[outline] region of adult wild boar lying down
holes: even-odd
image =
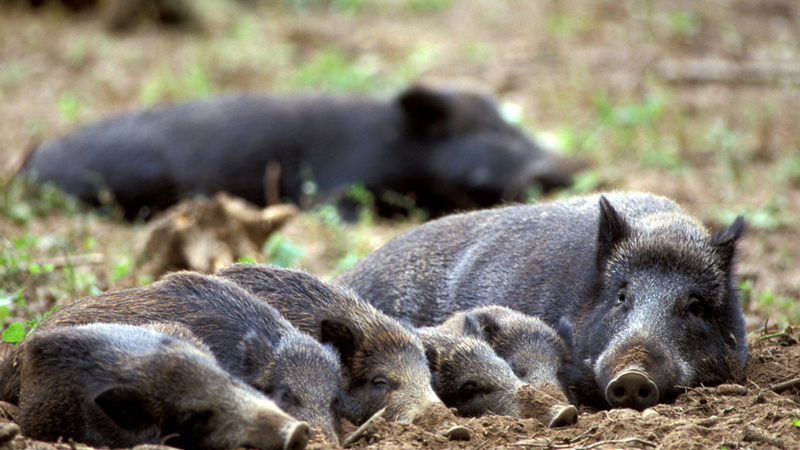
[[[714,385],[730,380],[742,380],[747,354],[745,326],[733,275],[736,243],[745,231],[743,217],[711,236],[705,226],[669,199],[649,194],[618,192],[539,204],[516,206],[449,216],[411,229],[363,259],[335,280],[354,289],[359,295],[390,315],[407,319],[417,326],[443,322],[452,312],[490,304],[507,306],[541,318],[554,329],[564,317],[574,325],[574,351],[583,365],[582,374],[566,382],[575,401],[597,407],[628,407],[640,410],[676,398],[683,386]]]
[[[416,204],[436,216],[454,210],[489,206],[504,200],[518,200],[533,182],[545,189],[569,185],[572,168],[564,160],[539,148],[519,129],[505,122],[487,97],[461,92],[442,92],[414,86],[390,100],[365,99],[233,97],[168,106],[113,118],[91,125],[36,148],[24,163],[23,170],[35,173],[39,181],[53,181],[85,202],[96,205],[108,202],[109,192],[130,218],[143,217],[190,195],[212,195],[222,190],[261,206],[283,200],[301,203],[344,196],[349,184],[359,182],[378,196],[379,205],[390,206],[402,194],[416,200]]]

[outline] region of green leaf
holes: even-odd
[[[796,418],[792,418],[792,421],[795,427],[800,428],[800,419]]]
[[[25,326],[18,322],[13,322],[2,334],[2,339],[6,342],[17,344],[25,337]]]

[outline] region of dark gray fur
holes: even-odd
[[[130,219],[146,215],[192,195],[212,196],[221,190],[261,206],[268,202],[267,194],[300,204],[341,195],[352,182],[360,182],[378,197],[379,209],[388,214],[397,211],[397,193],[407,196],[434,215],[521,199],[527,187],[535,182],[547,189],[569,185],[572,170],[567,162],[535,145],[521,130],[505,122],[490,99],[479,95],[457,92],[444,92],[414,86],[390,100],[369,99],[234,97],[172,105],[104,120],[39,146],[27,159],[24,170],[36,173],[39,181],[52,181],[92,205],[102,204],[102,192],[111,193]],[[312,199],[305,190],[313,181],[319,193]]]
[[[457,311],[493,304],[507,306],[538,317],[554,328],[564,316],[574,325],[574,344],[585,374],[571,383],[581,402],[601,407],[609,406],[604,391],[620,365],[638,349],[649,357],[636,370],[647,372],[659,389],[658,401],[669,402],[682,390],[679,386],[713,385],[742,378],[747,356],[744,321],[734,278],[735,247],[744,230],[743,218],[712,236],[706,227],[669,199],[645,193],[616,192],[532,205],[523,205],[448,216],[407,231],[357,263],[334,280],[354,289],[360,296],[388,314],[405,319],[418,326],[438,324]]]
[[[523,417],[519,389],[524,384],[513,372],[507,362],[496,355],[489,345],[482,341],[473,337],[439,332],[432,328],[420,328],[419,332],[426,349],[432,376],[432,384],[434,391],[447,407],[456,408],[459,415],[467,417],[478,417],[490,413],[515,417]]]
[[[211,350],[223,368],[275,400],[281,408],[301,419],[321,428],[334,442],[338,439],[339,417],[333,406],[339,399],[341,378],[338,353],[330,346],[324,345],[297,330],[275,310],[236,285],[222,278],[191,272],[178,272],[166,276],[157,282],[145,287],[113,291],[75,301],[62,307],[40,324],[32,335],[57,327],[82,325],[96,322],[141,325],[173,322],[185,326]],[[1,400],[17,404],[20,382],[20,369],[25,348],[25,343],[15,348],[0,364]],[[317,381],[309,384],[308,377]]]
[[[384,417],[389,420],[409,422],[425,413],[433,404],[442,404],[431,388],[431,377],[422,341],[415,330],[387,316],[359,298],[350,290],[331,284],[304,272],[254,264],[235,264],[217,272],[217,276],[230,279],[280,311],[293,325],[323,342],[332,344],[340,353],[345,379],[345,395],[341,404],[342,415],[355,424],[362,423],[383,407],[388,407]]]
[[[575,369],[572,354],[572,326],[565,318],[559,323],[558,332],[538,318],[499,305],[490,305],[456,313],[436,328],[442,332],[475,337],[486,341],[498,356],[509,363],[515,375],[535,388],[548,383],[561,389],[565,396],[570,396],[565,383],[576,376],[570,372]]]
[[[141,444],[163,444],[186,449],[213,450],[246,447],[268,450],[290,448],[301,450],[308,439],[308,424],[294,420],[258,391],[234,378],[219,366],[212,355],[188,341],[142,327],[117,324],[92,324],[72,327],[57,327],[35,332],[24,340],[20,370],[22,378],[19,408],[19,424],[26,437],[54,442],[63,439],[71,439],[93,447],[128,448]]]

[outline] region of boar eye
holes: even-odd
[[[687,312],[693,316],[698,317],[702,317],[703,313],[703,307],[701,301],[695,297],[691,296],[688,301],[687,308]]]
[[[627,288],[622,287],[624,288],[619,289],[616,295],[617,304],[623,304],[626,302],[627,298]]]
[[[389,384],[388,380],[385,376],[381,375],[375,375],[370,381],[370,382],[373,386],[374,387],[380,389],[384,389],[388,388]]]
[[[528,368],[524,365],[523,365],[512,363],[511,366],[512,370],[517,377],[521,379],[526,377],[528,373]]]

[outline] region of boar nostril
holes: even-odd
[[[283,450],[302,450],[306,448],[310,435],[310,426],[305,422],[298,422],[291,427],[286,434],[286,436],[283,445]]]
[[[627,370],[620,374],[609,383],[606,389],[606,394],[607,400],[613,407],[630,408],[639,410],[643,410],[650,406],[654,406],[658,401],[658,389],[654,382],[646,374],[639,371],[631,370]]]
[[[578,412],[576,407],[572,405],[568,405],[566,406],[562,406],[557,408],[556,413],[553,418],[548,425],[549,428],[562,427],[569,426],[578,423]]]

